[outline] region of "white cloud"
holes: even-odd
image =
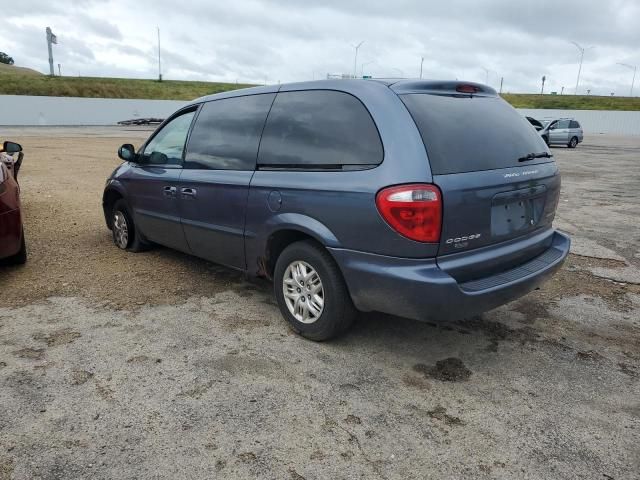
[[[421,56],[425,56],[423,76],[433,78],[458,78],[485,82],[488,73],[489,84],[497,88],[503,77],[505,91],[538,92],[541,76],[547,76],[547,90],[574,92],[578,53],[571,40],[594,48],[586,51],[580,91],[591,90],[592,94],[628,94],[632,73],[616,62],[640,64],[640,3],[633,0],[598,1],[594,0],[533,1],[493,0],[452,0],[445,2],[414,0],[379,1],[367,0],[327,0],[320,5],[300,0],[249,0],[223,3],[206,0],[128,0],[23,0],[4,14],[7,34],[3,46],[19,65],[48,71],[44,28],[49,25],[60,39],[54,50],[55,61],[69,74],[147,77],[157,77],[156,25],[162,32],[164,78],[253,82],[296,81],[322,77],[329,73],[352,73],[355,43],[365,40],[359,52],[357,71],[376,76],[418,76]]]

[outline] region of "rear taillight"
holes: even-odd
[[[392,228],[402,235],[410,239],[421,242],[438,243],[440,239],[442,214],[442,198],[440,190],[435,185],[423,184],[411,184],[385,188],[376,195],[376,205],[381,215]]]

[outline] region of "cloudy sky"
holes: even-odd
[[[547,76],[547,89],[574,93],[580,53],[570,40],[592,48],[586,49],[579,93],[628,95],[633,72],[616,62],[640,65],[640,0],[450,0],[445,2],[426,0],[333,0],[314,2],[299,0],[18,0],[2,10],[3,19],[0,50],[9,53],[18,65],[48,72],[45,27],[50,26],[60,42],[54,48],[54,63],[62,63],[62,75],[105,76],[148,78],[158,77],[156,27],[161,31],[163,74],[165,78],[260,83],[284,82],[326,77],[327,73],[354,73],[354,44],[364,41],[358,53],[356,71],[376,77],[419,77],[421,56],[425,78],[458,79],[486,82],[497,88],[503,76],[505,92],[539,92],[541,76]]]

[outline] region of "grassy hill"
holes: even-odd
[[[92,77],[51,77],[30,69],[0,64],[0,94],[23,95],[61,96],[107,98],[156,99],[190,100],[204,95],[251,86],[246,84],[166,80],[162,82],[154,80]],[[516,108],[567,109],[612,110],[640,110],[640,97],[583,96],[569,95],[503,94],[504,98]]]
[[[88,77],[52,77],[45,75],[27,75],[3,69],[0,73],[0,94],[19,95],[54,96],[108,98],[151,99],[189,100],[206,95],[251,86],[246,84],[166,80],[162,82],[154,80]]]
[[[0,63],[0,76],[7,75],[11,74],[16,75],[33,76],[42,75],[42,73],[35,70],[24,67],[17,67],[17,66]],[[5,77],[1,77],[4,79]]]
[[[640,110],[640,97],[633,97],[569,95],[550,95],[528,94],[502,94],[503,98],[517,108],[548,109],[602,110]]]

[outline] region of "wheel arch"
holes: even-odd
[[[314,242],[323,248],[339,246],[339,241],[331,231],[319,221],[305,215],[289,213],[281,215],[272,220],[270,229],[265,237],[264,246],[259,252],[257,274],[272,279],[273,273],[277,259],[287,246],[299,241],[309,240]]]
[[[102,203],[105,220],[108,228],[111,229],[112,227],[111,211],[114,204],[120,199],[124,199],[126,198],[122,190],[116,186],[112,185],[105,189],[103,194]]]

